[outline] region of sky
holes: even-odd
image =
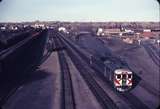
[[[159,5],[156,0],[2,0],[2,2],[0,2],[0,22],[12,22],[33,21],[37,20],[42,21],[94,21],[98,22],[109,21],[159,21],[160,12],[159,11]]]

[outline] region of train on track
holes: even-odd
[[[131,71],[127,69],[116,69],[114,72],[112,80],[114,84],[114,88],[117,88],[115,89],[121,92],[127,91],[132,88],[132,80],[133,76]]]
[[[109,60],[105,61],[105,72],[106,72],[108,76],[107,76],[111,82],[113,86],[117,91],[121,92],[125,92],[130,90],[131,88],[132,90],[133,80],[133,73],[126,64],[126,63],[121,61],[121,60],[111,58],[113,59],[111,60],[107,59]]]
[[[124,92],[129,91],[138,83],[139,77],[138,79],[136,76],[137,80],[135,80],[135,75],[133,71],[132,71],[128,65],[125,60],[124,60],[120,57],[118,57],[109,52],[105,52],[103,55],[102,52],[92,52],[92,54],[88,53],[79,50],[75,50],[79,53],[79,55],[83,56],[83,59],[84,57],[86,62],[87,62],[98,71],[103,72],[103,75],[107,81],[111,83],[114,88],[119,92]],[[90,48],[88,49],[93,49],[91,48]],[[107,51],[109,51],[108,49]],[[88,60],[90,61],[87,61]]]

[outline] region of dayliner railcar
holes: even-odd
[[[113,59],[108,59],[104,62],[105,64],[105,70],[104,75],[108,75],[105,77],[109,78],[109,79],[113,86],[117,91],[122,92],[128,91],[132,88],[133,84],[133,73],[131,69],[126,65],[127,64],[121,61],[122,60],[115,59],[111,58]]]

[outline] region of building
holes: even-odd
[[[1,30],[5,30],[7,28],[3,26],[1,27],[0,28]]]
[[[117,28],[113,29],[108,29],[98,28],[97,33],[98,36],[117,36],[118,34],[118,37],[121,33],[121,30]]]
[[[144,29],[143,32],[151,32],[151,29]]]
[[[129,44],[133,44],[134,40],[133,42],[133,39],[129,38],[124,38],[123,41],[124,42]]]
[[[121,32],[121,30],[119,29],[104,29],[104,33],[110,35],[119,35]]]
[[[146,39],[150,39],[148,38],[154,37],[154,33],[150,32],[142,32],[144,33],[140,34],[140,36],[145,38]]]

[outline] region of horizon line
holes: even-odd
[[[74,20],[76,21],[66,20],[27,20],[29,21],[25,20],[27,21],[0,21],[0,23],[21,23],[30,22],[28,23],[35,22],[72,22],[73,23],[78,22],[91,23],[98,23],[111,22],[118,22],[116,23],[120,22],[118,23],[124,22],[128,23],[126,22],[130,23],[128,22],[151,22],[160,23],[160,21],[156,21],[158,20],[154,21],[156,20],[152,21],[147,21],[143,20],[145,21],[138,20],[132,21],[133,20],[129,21],[120,21],[122,20],[118,21],[119,20],[115,21],[114,20],[112,21],[91,21],[93,20],[87,21],[82,21]]]

